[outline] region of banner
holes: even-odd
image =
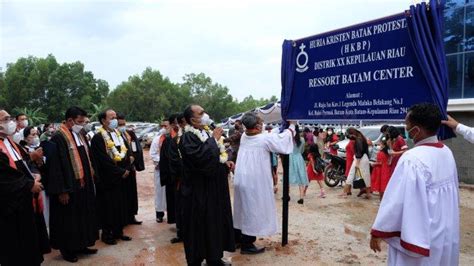
[[[295,41],[293,43],[292,51],[294,63],[288,71],[293,71],[293,85],[290,98],[281,101],[289,100],[287,119],[292,120],[337,121],[380,121],[401,120],[405,118],[408,108],[415,103],[426,102],[433,102],[433,98],[411,44],[405,14],[403,13]]]

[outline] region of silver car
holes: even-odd
[[[374,125],[372,126],[365,126],[357,129],[367,138],[373,142],[373,146],[369,146],[369,156],[371,161],[376,161],[376,158],[378,150],[378,146],[383,136],[383,135],[380,131],[381,125]],[[345,139],[337,143],[339,147],[338,152],[338,157],[346,158],[346,147],[349,143],[349,139]],[[402,136],[406,141],[407,138],[407,134],[405,129],[405,125],[401,124],[395,125],[388,125],[391,126],[395,126],[400,132]],[[410,148],[410,143],[408,143]]]

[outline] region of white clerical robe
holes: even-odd
[[[234,180],[234,227],[241,230],[243,234],[254,236],[269,236],[277,233],[277,220],[272,177],[270,152],[274,152],[282,154],[290,154],[293,150],[293,131],[286,130],[280,134],[273,133],[265,134],[259,134],[254,136],[242,135],[236,166]],[[294,131],[294,126],[289,127]]]
[[[167,202],[166,201],[166,190],[165,186],[161,186],[161,180],[160,171],[158,167],[157,167],[159,163],[160,159],[160,152],[161,146],[160,139],[162,135],[158,134],[153,140],[150,147],[150,155],[155,165],[154,177],[155,195],[155,212],[165,212],[167,207],[166,206]]]
[[[455,161],[451,151],[448,147],[438,142],[436,137],[432,137],[419,143],[412,149],[403,154],[390,180],[386,190],[372,230],[372,236],[383,238],[389,245],[388,265],[458,265],[459,259],[459,229],[460,225],[458,179]]]
[[[456,127],[456,132],[460,134],[468,141],[472,143],[474,143],[474,128],[466,126],[462,124],[458,124],[457,129]]]

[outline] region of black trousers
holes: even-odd
[[[175,182],[171,182],[171,183],[166,185],[165,188],[166,193],[167,217],[167,222],[168,224],[172,224],[176,223],[176,209],[175,198],[176,184]]]
[[[235,238],[235,242],[239,244],[241,244],[241,246],[245,248],[246,247],[251,246],[256,240],[256,236],[251,236],[243,234],[240,229],[235,229],[234,227]]]

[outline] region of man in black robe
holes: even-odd
[[[125,115],[119,113],[117,115],[119,130],[123,135],[123,137],[126,141],[127,147],[131,152],[133,159],[129,177],[125,179],[124,184],[124,191],[127,195],[127,209],[129,220],[129,224],[139,225],[143,222],[136,220],[135,216],[138,212],[138,201],[137,182],[136,177],[138,172],[145,170],[143,152],[140,142],[134,131],[127,128]]]
[[[50,239],[52,248],[59,249],[65,261],[78,262],[77,254],[97,254],[97,249],[87,248],[95,245],[95,242],[98,238],[98,231],[93,174],[89,151],[88,142],[81,133],[87,114],[84,110],[78,107],[70,107],[65,114],[65,121],[50,141],[51,151],[47,158],[46,191],[50,198]]]
[[[181,186],[181,192],[183,199],[183,235],[186,258],[189,265],[200,265],[205,258],[208,265],[222,265],[223,251],[235,252],[235,244],[227,175],[229,170],[233,166],[233,162],[220,163],[220,151],[218,144],[223,132],[222,128],[216,128],[212,134],[204,129],[203,120],[209,120],[202,107],[195,105],[190,105],[184,112],[184,116],[188,124],[180,142],[179,147],[183,160],[183,176]]]
[[[170,133],[166,134],[160,152],[160,160],[159,164],[161,177],[161,184],[166,186],[166,198],[168,218],[168,224],[176,223],[177,232],[177,236],[171,240],[171,243],[175,243],[182,242],[182,234],[181,229],[182,227],[180,186],[180,182],[182,175],[182,159],[178,149],[178,145],[180,141],[182,131],[180,131],[180,127],[177,120],[181,117],[184,118],[183,114],[173,114],[168,119],[170,126]]]
[[[42,191],[42,185],[40,181],[28,178],[22,171],[18,169],[15,160],[19,159],[15,153],[11,137],[15,132],[15,123],[6,111],[0,108],[0,215],[0,265],[40,265],[43,260],[42,252],[40,251],[37,228],[36,227],[32,203],[33,193],[38,193]]]
[[[130,154],[129,150],[123,147],[126,141],[122,138],[122,134],[117,130],[118,124],[116,113],[111,108],[99,114],[98,119],[102,126],[98,133],[91,139],[91,151],[95,168],[98,210],[100,223],[102,230],[102,234],[101,238],[104,243],[111,245],[117,244],[117,239],[130,242],[131,238],[123,234],[123,229],[129,222],[129,216],[127,208],[127,195],[123,190],[125,179],[129,177],[131,169]]]

